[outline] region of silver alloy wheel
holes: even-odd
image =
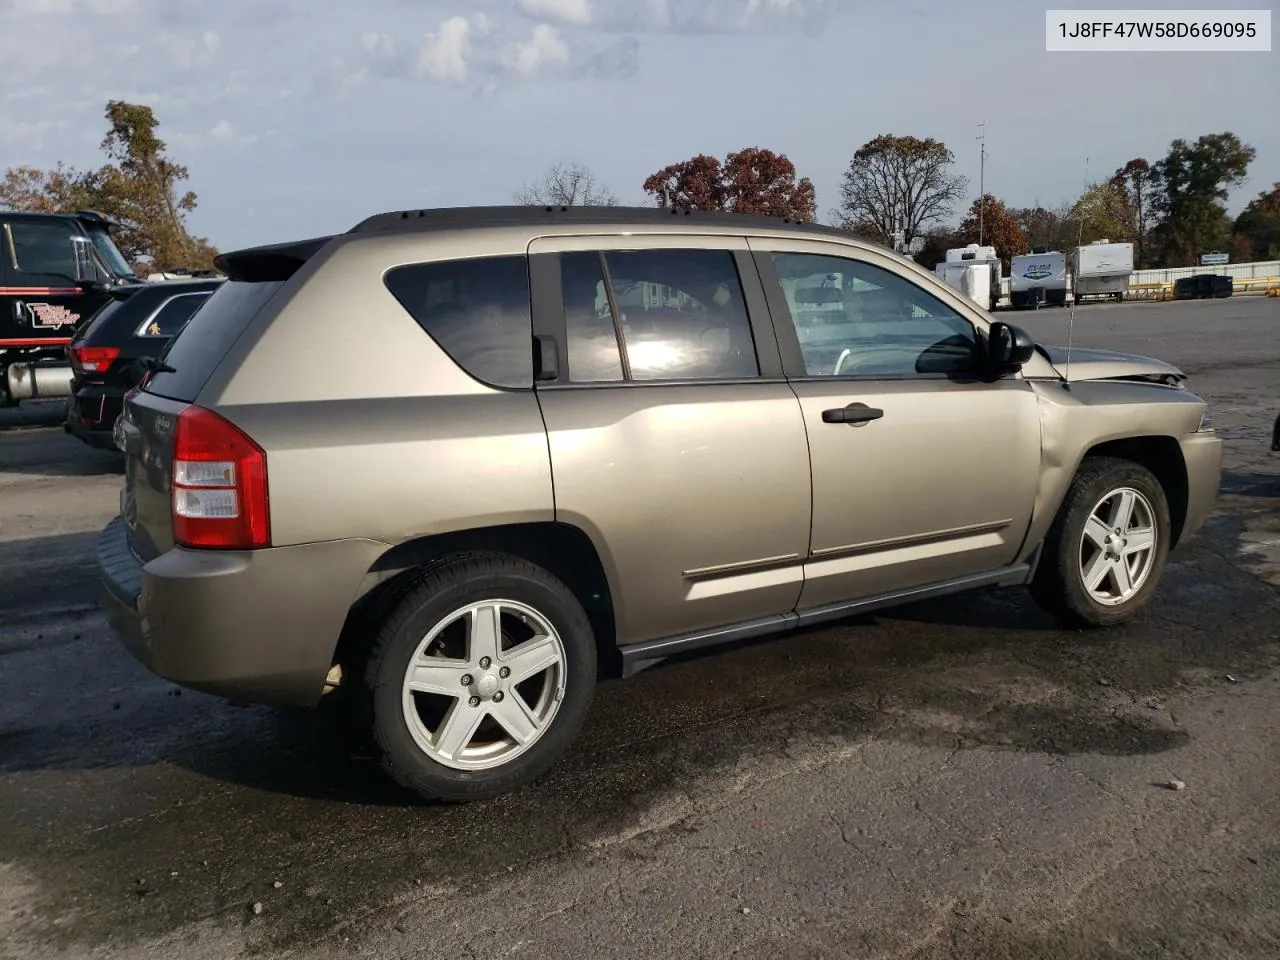
[[[1139,491],[1129,486],[1109,491],[1094,507],[1086,523],[1080,544],[1079,563],[1080,576],[1089,595],[1098,603],[1110,606],[1121,604],[1133,597],[1144,585],[1153,567],[1156,555],[1155,512],[1148,499]]]
[[[402,706],[405,722],[419,748],[441,765],[460,770],[489,770],[507,763],[530,749],[549,728],[562,701],[566,682],[566,656],[563,642],[552,624],[533,608],[515,601],[491,599],[461,607],[440,620],[418,645],[403,679]]]

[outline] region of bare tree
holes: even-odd
[[[599,182],[591,170],[578,164],[555,164],[538,179],[515,194],[516,201],[522,205],[543,206],[617,206],[618,201],[614,194]]]
[[[843,178],[841,207],[834,214],[844,228],[876,236],[884,242],[891,241],[896,230],[903,230],[904,242],[908,245],[928,227],[949,215],[955,203],[965,195],[967,183],[964,177],[953,175],[948,170],[954,159],[950,150],[940,141],[909,136],[880,135],[856,150]]]

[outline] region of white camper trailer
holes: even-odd
[[[1074,297],[1077,304],[1085,296],[1103,296],[1123,300],[1129,289],[1133,266],[1133,243],[1114,243],[1104,239],[1074,249],[1072,259],[1072,272],[1074,276]]]
[[[1016,309],[1038,307],[1042,302],[1064,307],[1069,284],[1066,255],[1062,252],[1045,250],[1041,248],[1031,253],[1012,257],[1010,267],[1010,304]]]
[[[945,260],[935,265],[935,274],[951,287],[989,311],[994,309],[1000,297],[1002,266],[994,247],[970,244],[965,247],[948,249]]]

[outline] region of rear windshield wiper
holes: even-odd
[[[177,371],[163,360],[157,357],[151,356],[142,356],[136,361],[139,367],[145,371],[152,374],[161,373],[176,373]]]

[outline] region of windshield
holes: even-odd
[[[94,226],[88,226],[88,232],[94,246],[114,276],[121,278],[130,278],[134,277],[134,272],[110,236],[105,228]]]

